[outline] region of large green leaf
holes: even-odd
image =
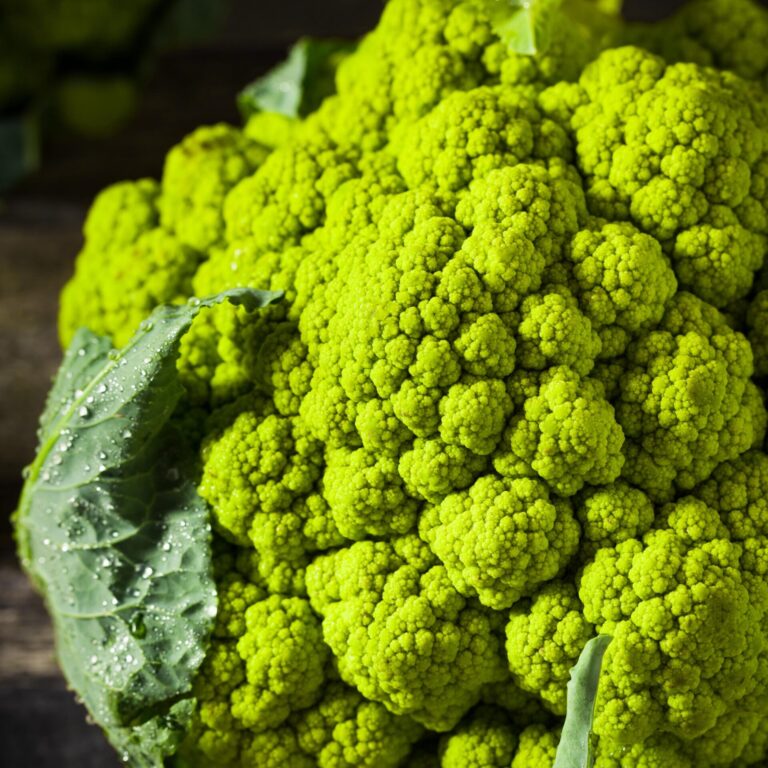
[[[282,294],[238,289],[184,305],[157,308],[122,351],[113,351],[109,342],[83,329],[67,351],[41,419],[39,452],[28,472],[15,519],[19,552],[24,566],[42,592],[53,620],[59,659],[67,679],[126,760],[138,768],[157,768],[176,748],[193,713],[192,681],[202,662],[216,611],[216,591],[211,571],[210,527],[206,505],[194,490],[193,446],[175,426],[173,416],[183,392],[176,369],[180,340],[200,310],[226,300],[252,310],[274,303]]]
[[[245,119],[258,112],[272,112],[292,118],[300,118],[315,110],[325,98],[335,91],[335,72],[339,62],[356,47],[351,42],[336,40],[319,40],[305,38],[298,41],[292,48],[287,59],[265,75],[245,87],[238,96],[238,105]]]
[[[571,677],[568,684],[566,717],[553,768],[591,768],[594,761],[592,745],[592,728],[594,717],[594,711],[603,657],[612,637],[605,635],[599,635],[588,642],[582,652],[577,663],[571,671]]]

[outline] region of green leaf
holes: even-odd
[[[595,705],[603,657],[612,637],[605,635],[599,635],[588,642],[584,648],[576,665],[572,668],[570,680],[568,684],[566,717],[553,768],[591,768],[594,761],[592,746],[592,729]]]
[[[204,300],[157,308],[123,349],[115,352],[108,341],[85,330],[78,332],[64,358],[41,419],[39,451],[27,474],[15,519],[18,548],[24,567],[42,591],[53,620],[59,661],[68,680],[124,759],[137,768],[158,768],[176,748],[193,713],[192,681],[203,660],[216,611],[216,591],[211,571],[210,527],[207,508],[194,485],[194,446],[175,428],[173,416],[183,392],[176,369],[180,340],[200,310],[226,300],[252,311],[278,300],[282,294],[238,288]]]
[[[238,96],[238,106],[245,119],[260,112],[273,112],[292,118],[300,118],[315,110],[325,98],[335,92],[335,73],[340,61],[354,49],[355,45],[346,41],[303,38],[293,46],[287,59],[265,75],[245,87]]]
[[[488,14],[494,31],[510,50],[518,54],[533,56],[545,53],[551,45],[552,31],[559,25],[571,25],[575,22],[581,24],[600,26],[605,24],[607,18],[620,15],[623,0],[478,0]]]
[[[31,113],[0,118],[0,192],[8,189],[25,176],[35,170],[39,164],[39,131],[36,116]]]
[[[493,29],[502,41],[514,52],[525,55],[533,55],[543,52],[549,47],[552,25],[562,11],[563,0],[488,0],[489,12]]]

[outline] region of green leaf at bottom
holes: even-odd
[[[606,635],[600,635],[588,641],[571,673],[571,677],[568,684],[566,716],[553,768],[591,768],[593,761],[591,743],[595,704],[603,656],[612,638]]]
[[[194,488],[193,446],[174,426],[172,418],[183,392],[175,367],[181,339],[200,310],[227,300],[252,310],[273,303],[281,294],[240,288],[182,306],[158,307],[122,351],[114,351],[107,340],[80,330],[66,354],[41,419],[39,452],[28,472],[15,519],[19,553],[24,566],[43,593],[54,624],[58,656],[67,679],[124,759],[136,768],[160,768],[166,756],[174,752],[193,713],[192,681],[203,660],[216,611],[216,590],[211,571],[210,528],[207,507]]]

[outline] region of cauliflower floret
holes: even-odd
[[[513,607],[506,628],[506,648],[510,669],[516,682],[525,690],[536,693],[552,711],[558,714],[564,714],[566,710],[566,686],[570,676],[570,672],[587,642],[594,634],[594,628],[583,614],[583,608],[574,586],[569,582],[555,581],[547,584],[534,594],[531,600]]]
[[[421,516],[418,532],[444,564],[453,583],[462,594],[478,597],[481,603],[497,610],[510,607],[535,586],[556,576],[574,553],[578,540],[578,527],[567,502],[549,498],[546,486],[542,482],[527,478],[510,479],[487,475],[478,479],[468,490],[449,495],[437,506],[428,508]]]
[[[502,648],[496,633],[496,618],[461,595],[452,584],[444,567],[438,563],[425,544],[413,535],[386,541],[364,541],[315,559],[307,571],[307,586],[313,608],[323,617],[323,637],[336,657],[341,678],[358,689],[366,698],[383,703],[391,713],[408,715],[431,730],[448,731],[456,725],[467,710],[479,700],[483,685],[506,677]]]
[[[594,730],[609,741],[628,744],[645,740],[661,729],[689,741],[717,729],[719,717],[739,709],[737,701],[749,698],[760,683],[756,676],[761,668],[762,644],[756,640],[768,606],[765,588],[758,588],[741,566],[742,547],[731,539],[717,512],[697,499],[685,498],[665,508],[666,526],[647,533],[642,542],[631,538],[612,548],[600,549],[581,575],[579,590],[587,618],[601,632],[614,636],[605,656]],[[731,750],[723,765],[735,760],[744,746],[735,741],[719,746],[722,755]]]
[[[662,318],[666,306],[676,292],[677,282],[675,275],[657,239],[641,232],[629,223],[607,223],[598,225],[594,229],[583,230],[576,234],[566,255],[573,264],[573,280],[580,305],[601,338],[600,357],[613,357],[623,354],[630,340],[645,331],[652,329]]]
[[[686,491],[708,476],[718,463],[736,456],[761,442],[765,431],[765,409],[750,380],[753,371],[752,352],[745,336],[732,330],[715,309],[689,294],[679,293],[671,303],[659,328],[640,339],[627,350],[628,366],[619,383],[620,393],[616,409],[617,420],[627,438],[627,459],[622,476],[655,498],[667,500],[675,486]]]
[[[478,708],[450,734],[441,739],[439,751],[441,768],[509,768],[513,756],[517,746],[517,738],[512,721],[503,710],[486,705]]]
[[[168,154],[163,173],[161,194],[158,203],[161,221],[164,227],[175,233],[182,242],[202,251],[221,243],[224,233],[223,203],[228,191],[239,181],[248,176],[266,160],[270,151],[246,138],[240,130],[225,124],[200,128],[191,134]]]
[[[542,376],[537,392],[524,401],[523,413],[512,419],[506,438],[508,450],[497,455],[493,465],[499,474],[509,477],[539,475],[560,495],[571,496],[587,483],[595,485],[612,482],[619,476],[625,460],[621,450],[624,441],[624,434],[616,419],[613,408],[605,398],[602,386],[597,380],[581,377],[567,366],[549,368]]]
[[[549,729],[543,725],[533,725],[524,729],[519,736],[519,745],[512,762],[511,768],[553,768],[559,739],[559,732]]]

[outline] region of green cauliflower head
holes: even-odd
[[[276,121],[200,128],[170,152],[162,180],[119,183],[98,196],[86,223],[84,248],[62,298],[61,333],[66,342],[81,324],[123,343],[153,307],[242,285],[283,291],[287,299],[256,316],[226,304],[201,313],[184,339],[178,369],[187,392],[185,406],[200,435],[199,493],[210,505],[219,598],[217,626],[195,688],[198,710],[181,752],[188,766],[321,768],[431,766],[552,766],[570,668],[596,633],[612,634],[597,702],[598,768],[747,766],[765,759],[768,748],[768,493],[764,394],[768,315],[763,268],[768,232],[768,96],[726,34],[686,16],[698,56],[614,44],[638,39],[615,22],[556,24],[549,50],[531,58],[510,51],[485,0],[389,0],[378,26],[338,68],[335,93],[276,140]]]

